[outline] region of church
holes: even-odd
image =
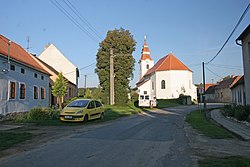
[[[141,54],[141,57],[139,61],[139,81],[135,84],[138,89],[139,97],[139,106],[152,106],[150,105],[156,106],[156,99],[171,99],[178,98],[180,94],[192,96],[191,97],[192,100],[197,99],[196,91],[196,87],[193,83],[192,76],[193,72],[185,65],[173,54],[171,53],[163,57],[155,64],[153,60],[150,55],[150,51],[145,38],[144,43]]]

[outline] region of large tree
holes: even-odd
[[[133,37],[129,31],[122,28],[108,31],[106,38],[100,43],[100,47],[98,51],[96,61],[97,59],[96,69],[102,89],[102,101],[107,104],[109,102],[110,86],[110,73],[109,75],[110,69],[110,48],[113,48],[113,54],[115,55],[114,60],[114,71],[115,77],[114,81],[115,89],[115,104],[124,104],[128,101],[129,83],[133,78],[133,75],[135,60],[132,55],[133,51],[135,51],[136,43]]]

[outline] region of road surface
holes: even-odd
[[[186,134],[183,128],[184,126],[185,115],[190,111],[194,110],[198,106],[181,106],[165,110],[156,110],[149,112],[124,118],[107,123],[103,126],[69,136],[46,144],[33,150],[21,153],[0,162],[0,167],[82,167],[86,166],[97,167],[148,167],[154,167],[179,166],[183,167],[188,166],[197,166],[196,162],[192,159],[192,154]]]

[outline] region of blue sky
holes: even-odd
[[[147,35],[147,41],[152,57],[156,63],[160,58],[171,52],[193,71],[193,79],[194,83],[202,83],[202,75],[201,62],[207,62],[216,54],[231,32],[248,4],[249,0],[150,0],[88,0],[69,0],[77,9],[86,20],[97,30],[101,37],[100,39],[93,33],[95,40],[92,39],[71,22],[66,16],[53,5],[50,0],[10,0],[6,1],[1,1],[0,19],[1,23],[0,29],[0,33],[25,48],[27,47],[27,36],[30,36],[30,52],[39,55],[43,50],[45,45],[52,42],[69,60],[79,68],[84,67],[96,62],[96,54],[99,47],[99,43],[105,38],[107,31],[122,27],[129,30],[137,43],[136,50],[133,55],[136,61],[133,81],[131,83],[132,88],[138,80],[138,61],[141,55],[144,36]],[[227,75],[239,75],[243,73],[242,62],[241,47],[235,44],[235,40],[250,22],[250,10],[245,17],[226,46],[216,59],[207,66],[213,73],[206,69],[206,82],[214,82]],[[87,86],[98,86],[98,78],[94,71],[95,65],[80,71],[81,75],[78,86],[83,87],[84,79],[84,75],[87,75]],[[69,12],[70,12],[63,0],[56,0]],[[86,29],[88,28],[71,12],[71,15],[75,17]]]

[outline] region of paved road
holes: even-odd
[[[141,115],[137,115],[120,119],[116,121],[111,122],[104,126],[85,132],[76,134],[54,141],[34,150],[22,153],[0,162],[0,167],[46,167],[81,167],[85,166],[98,167],[110,167],[114,166],[121,167],[142,167],[181,166],[197,166],[196,162],[192,160],[191,150],[188,144],[188,140],[183,129],[185,116],[190,111],[198,106],[191,106],[185,107],[181,106],[181,107],[172,108],[167,111],[161,110],[156,110],[152,112],[147,112]]]

